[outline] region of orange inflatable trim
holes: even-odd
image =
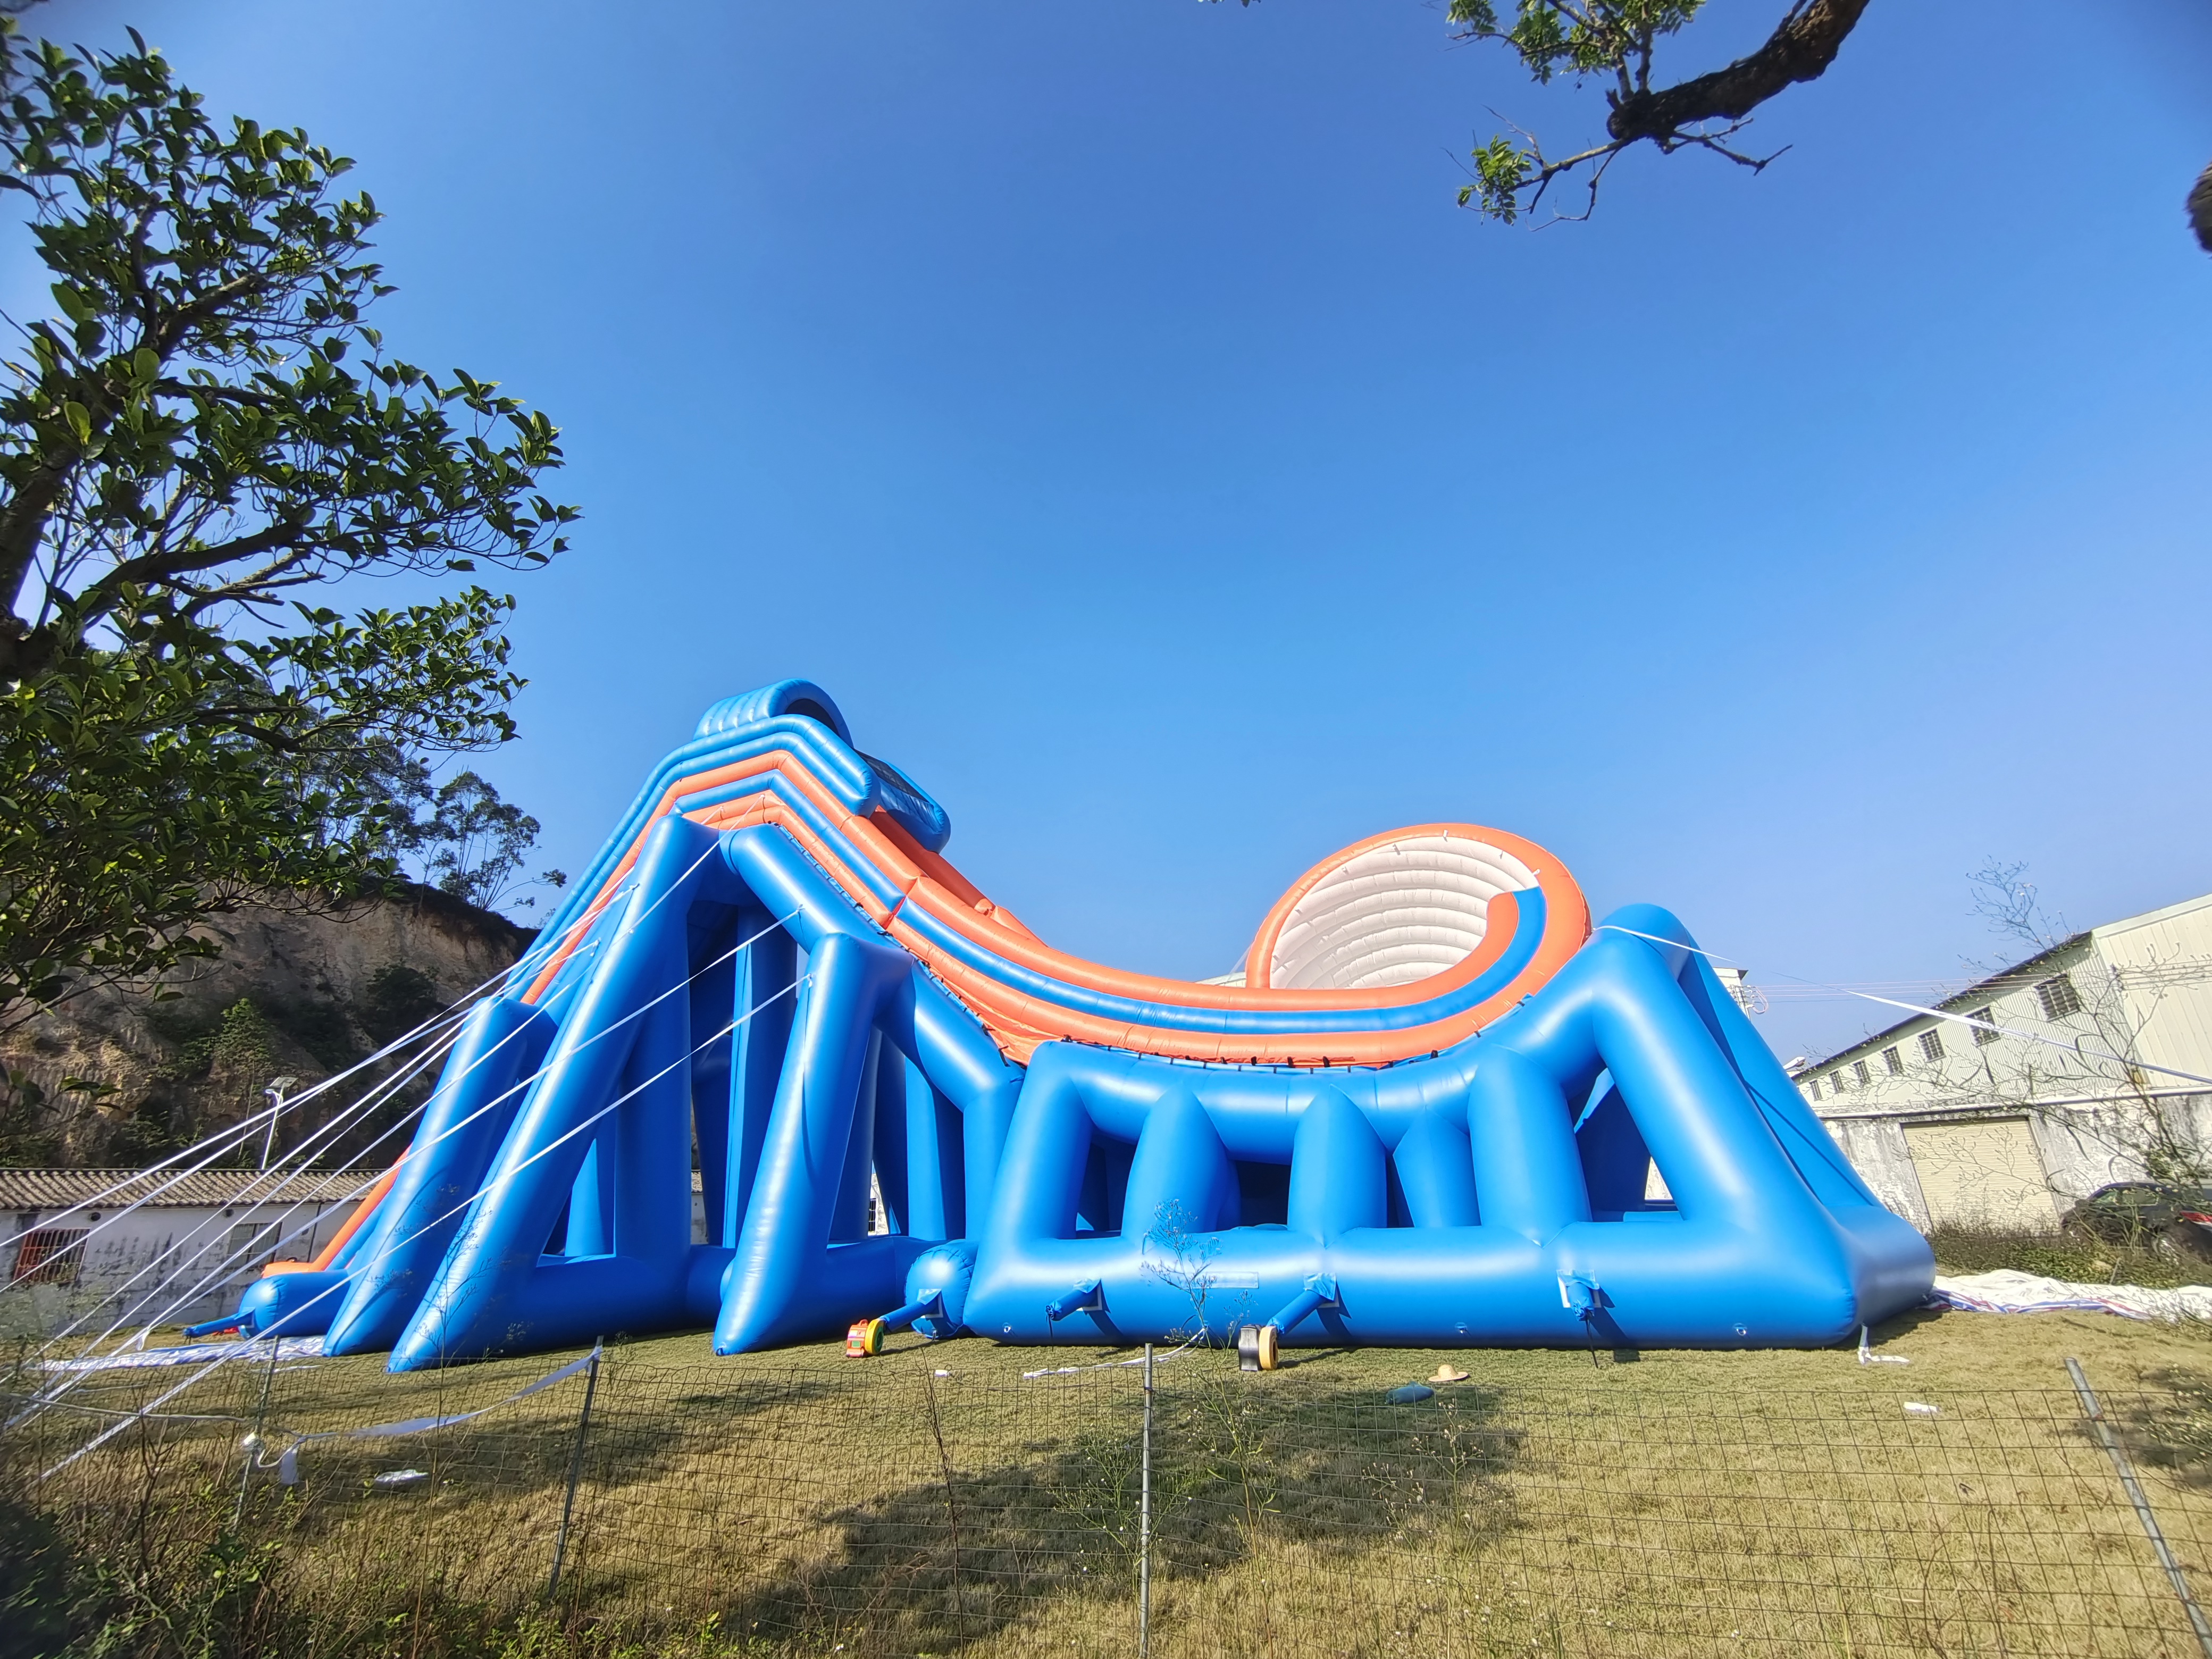
[[[273,1261],[264,1267],[260,1276],[265,1279],[294,1273],[327,1271],[338,1255],[390,1191],[405,1157],[404,1152],[368,1190],[327,1245],[310,1261],[292,1260]]]
[[[890,907],[803,818],[768,787],[685,814],[714,830],[771,825],[792,837],[860,909],[927,967],[975,1012],[1011,1060],[1024,1063],[1041,1042],[1063,1038],[1179,1059],[1304,1066],[1388,1063],[1449,1047],[1498,1018],[1564,964],[1589,936],[1589,911],[1578,887],[1557,860],[1526,839],[1472,825],[1431,824],[1370,838],[1315,866],[1278,902],[1263,923],[1249,960],[1262,961],[1297,901],[1328,872],[1364,851],[1411,835],[1461,834],[1511,854],[1536,872],[1547,903],[1544,933],[1534,958],[1507,988],[1472,1009],[1413,1028],[1269,1036],[1192,1031],[1119,1021],[1069,1008],[1018,990],[933,944],[905,916],[913,908],[1000,959],[1076,988],[1173,1006],[1231,1011],[1342,1011],[1413,1006],[1468,985],[1500,959],[1515,936],[1520,907],[1510,890],[1494,896],[1483,945],[1451,969],[1403,985],[1361,990],[1211,986],[1111,969],[1053,949],[880,811],[865,819],[848,811],[795,755],[778,750],[678,780],[662,793],[645,830],[692,795],[773,773],[805,798],[900,895]],[[609,875],[564,944],[532,982],[524,1000],[540,997],[633,868],[646,836],[644,830]]]

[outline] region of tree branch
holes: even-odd
[[[145,342],[162,362],[167,362],[193,327],[216,316],[236,301],[266,289],[271,281],[266,271],[251,270],[175,308],[158,327],[149,318]]]
[[[1622,144],[1649,139],[1668,148],[1685,137],[1682,129],[1709,120],[1741,121],[1755,108],[1793,84],[1817,78],[1831,65],[1869,3],[1869,0],[1798,0],[1763,46],[1726,67],[1656,92],[1640,90],[1626,97],[1607,94],[1613,106],[1607,123],[1607,134]]]
[[[152,553],[121,562],[85,592],[80,603],[86,617],[100,616],[122,587],[176,579],[196,571],[204,571],[291,545],[308,527],[306,520],[283,518],[266,526],[260,532],[211,547]]]

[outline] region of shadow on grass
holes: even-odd
[[[1948,1316],[1946,1309],[1923,1307],[1911,1310],[1870,1327],[1870,1339],[1876,1343],[1885,1343],[1909,1334],[1940,1321]]]
[[[580,1379],[471,1422],[404,1437],[314,1441],[301,1449],[296,1531],[339,1523],[363,1501],[391,1506],[464,1506],[489,1499],[556,1501],[565,1493],[574,1453],[585,1385]],[[585,1437],[581,1485],[595,1497],[696,1472],[702,1458],[745,1456],[770,1419],[803,1424],[840,1392],[833,1383],[804,1379],[748,1387],[666,1393],[637,1384],[610,1366],[601,1380]],[[444,1401],[433,1395],[399,1402],[420,1415],[466,1410],[471,1402]],[[419,1468],[425,1479],[411,1486],[379,1489],[374,1478],[402,1467]]]
[[[1133,1644],[1140,1482],[1141,1393],[1133,1385],[1057,1393],[1050,1383],[1029,1394],[968,1402],[917,1387],[889,1408],[881,1390],[862,1402],[872,1421],[847,1421],[818,1443],[842,1448],[851,1488],[888,1471],[869,1446],[887,1429],[908,1441],[891,1480],[860,1500],[805,1502],[814,1484],[757,1487],[758,1510],[722,1518],[726,1531],[656,1561],[611,1560],[586,1547],[573,1590],[578,1607],[623,1604],[665,1613],[687,1586],[723,1585],[723,1593],[690,1608],[740,1639],[807,1647],[842,1643],[852,1656],[940,1653],[987,1639],[1051,1607],[1115,1650]],[[1226,1371],[1178,1379],[1157,1395],[1152,1469],[1157,1584],[1198,1585],[1261,1553],[1285,1547],[1346,1558],[1401,1540],[1477,1550],[1516,1523],[1499,1479],[1521,1454],[1522,1434],[1501,1422],[1499,1396],[1462,1384],[1415,1406],[1385,1406],[1371,1389],[1305,1390],[1284,1377],[1248,1378]]]
[[[2100,1390],[2100,1403],[2130,1456],[2142,1467],[2160,1471],[2177,1485],[2199,1493],[2212,1492],[2212,1371],[2199,1368],[2166,1367],[2148,1373],[2144,1379],[2155,1392]]]

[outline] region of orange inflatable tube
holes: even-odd
[[[775,774],[825,818],[900,896],[890,907],[805,819],[766,787],[686,814],[712,830],[771,825],[792,837],[865,915],[926,964],[975,1012],[1010,1058],[1024,1062],[1040,1042],[1060,1038],[1185,1059],[1306,1066],[1386,1063],[1447,1048],[1487,1024],[1564,963],[1589,936],[1589,911],[1578,888],[1551,854],[1519,836],[1468,826],[1431,823],[1370,838],[1312,867],[1272,908],[1251,947],[1246,988],[1208,986],[1112,969],[1055,951],[985,896],[945,859],[925,849],[885,813],[852,814],[790,750],[779,750],[677,780],[663,791],[646,828],[703,792]],[[1267,1035],[1197,1032],[1150,1026],[1073,1010],[1018,989],[933,945],[904,917],[910,907],[1006,962],[1085,990],[1173,1006],[1240,1011],[1331,1012],[1410,1006],[1450,994],[1493,966],[1515,936],[1518,907],[1510,891],[1497,894],[1482,945],[1449,969],[1410,983],[1369,989],[1277,989],[1265,984],[1266,963],[1288,915],[1319,880],[1360,853],[1411,835],[1449,835],[1456,830],[1510,854],[1536,872],[1550,907],[1535,957],[1511,986],[1471,1010],[1406,1030]],[[641,831],[595,895],[576,929],[532,981],[525,1000],[541,996],[635,864],[645,836]]]
[[[324,1249],[310,1261],[274,1261],[265,1266],[260,1276],[265,1278],[295,1273],[327,1271],[340,1252],[368,1219],[392,1187],[405,1157],[404,1151],[372,1186]]]

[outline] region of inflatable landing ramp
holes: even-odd
[[[395,1370],[580,1343],[604,1334],[709,1327],[722,1353],[841,1335],[865,1350],[888,1324],[1029,1344],[1230,1337],[1283,1344],[1803,1346],[1831,1344],[1923,1299],[1934,1271],[1926,1242],[1870,1194],[1671,914],[1633,905],[1593,928],[1582,893],[1557,859],[1517,836],[1457,823],[1413,826],[1340,851],[1296,882],[1260,925],[1241,975],[1201,984],[1116,971],[1054,951],[946,862],[947,814],[896,767],[862,752],[824,691],[792,680],[719,703],[657,771],[521,969],[469,1013],[408,1153],[329,1262],[257,1281],[240,1307],[248,1329],[325,1332],[329,1352],[390,1349]],[[693,1170],[704,1187],[704,1240],[693,1224]]]

